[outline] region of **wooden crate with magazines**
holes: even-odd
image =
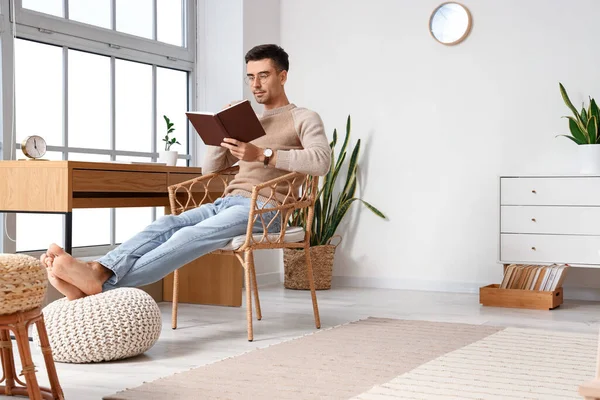
[[[553,309],[563,304],[563,293],[562,284],[570,267],[566,264],[540,265],[526,265],[513,264],[506,266],[502,283],[485,286],[480,288],[480,303],[485,306],[537,309]]]

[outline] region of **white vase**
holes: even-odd
[[[177,151],[173,151],[169,150],[171,151],[159,151],[159,153],[158,162],[162,162],[166,163],[167,166],[176,166],[178,153]]]
[[[600,174],[600,144],[585,144],[583,145],[578,145],[578,154],[577,156],[579,161],[580,173],[583,174]]]

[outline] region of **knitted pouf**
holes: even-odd
[[[30,310],[40,306],[46,294],[48,280],[46,270],[41,262],[37,259],[28,255],[16,254],[0,254],[0,315]]]
[[[63,298],[53,302],[43,309],[46,326],[55,361],[69,363],[83,363],[107,361],[128,358],[143,353],[151,348],[160,336],[162,324],[159,307],[151,296],[142,290],[134,288],[121,288],[71,301]],[[40,346],[36,331],[35,342]]]

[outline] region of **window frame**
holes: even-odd
[[[2,61],[0,109],[3,132],[0,143],[0,159],[10,160],[16,158],[19,145],[13,136],[14,60],[13,26],[16,26],[16,38],[36,41],[45,44],[61,46],[63,51],[63,93],[68,93],[67,80],[68,69],[67,54],[69,49],[83,51],[111,57],[111,84],[113,88],[112,103],[111,150],[68,147],[68,126],[63,126],[64,146],[48,146],[48,151],[61,151],[65,160],[67,152],[110,155],[112,161],[118,156],[138,156],[156,159],[158,155],[157,142],[158,119],[156,107],[157,67],[173,69],[188,73],[187,86],[189,109],[194,109],[196,102],[196,34],[197,5],[195,0],[182,0],[182,35],[185,33],[182,47],[115,31],[115,19],[116,0],[111,0],[111,30],[22,8],[22,0],[0,0],[0,53]],[[114,71],[116,59],[139,62],[152,65],[152,85],[153,99],[151,152],[124,151],[115,149],[114,91],[115,79]],[[14,238],[16,234],[16,216],[13,212],[4,215],[0,213],[2,233],[0,243],[0,252],[16,252],[16,243],[7,236]],[[107,246],[91,246],[74,248],[73,254],[78,257],[92,256],[104,253],[115,247],[116,229],[115,218],[116,214],[115,209],[111,209],[110,238],[112,243]],[[188,165],[192,165],[195,159],[197,139],[187,123],[186,127],[187,143],[186,155],[179,156],[187,160]],[[157,38],[157,0],[153,0],[153,37]],[[67,117],[68,107],[64,107],[68,100],[63,98],[63,116]],[[27,251],[26,254],[39,255],[40,251]],[[68,0],[63,0],[63,9],[67,10]],[[152,211],[152,219],[156,219],[156,210]]]

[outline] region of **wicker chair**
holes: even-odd
[[[254,250],[292,248],[305,250],[308,280],[310,288],[316,329],[321,328],[309,249],[310,245],[311,224],[318,187],[318,177],[293,172],[255,186],[252,192],[248,226],[246,235],[235,238],[226,248],[217,250],[212,254],[223,254],[237,257],[245,271],[245,279],[248,341],[253,341],[252,306],[252,293],[254,293],[255,306],[258,321],[262,319],[253,254]],[[233,167],[214,173],[208,174],[168,187],[172,215],[176,215],[205,203],[215,201],[217,197],[222,197],[226,187],[238,171],[238,167]],[[282,227],[302,209],[308,217],[305,230],[299,227],[288,227],[277,233],[268,233],[268,229],[275,219],[267,221],[263,214],[274,211],[278,212],[276,218],[282,218]],[[173,289],[172,328],[177,329],[178,286],[179,280],[178,269],[174,272]],[[282,204],[273,202],[277,189],[285,188],[286,196]],[[253,233],[253,226],[256,221],[261,221],[264,233]],[[259,194],[265,203],[259,207],[257,203]],[[293,193],[298,184],[302,184],[299,193]]]

